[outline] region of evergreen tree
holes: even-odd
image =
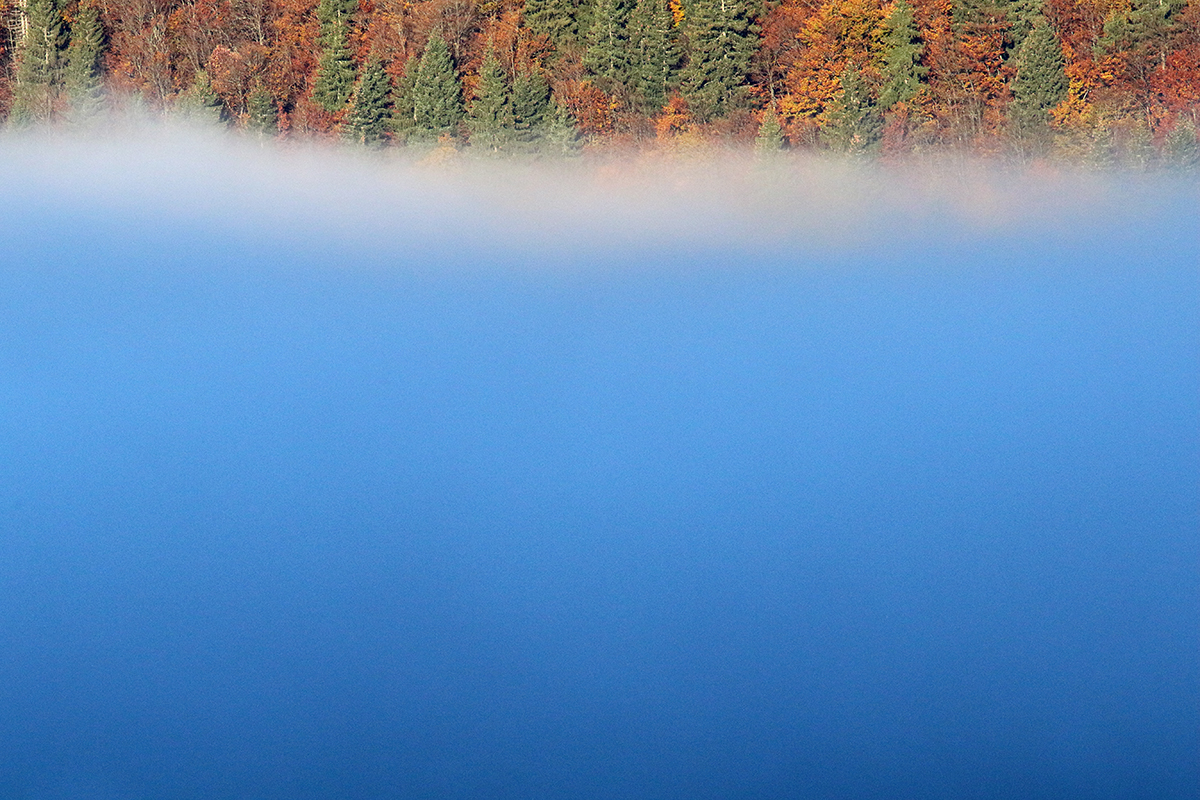
[[[639,0],[629,17],[628,53],[630,76],[630,88],[633,94],[635,106],[644,113],[656,113],[666,104],[681,56],[672,15],[665,0]]]
[[[549,84],[544,74],[536,68],[527,67],[518,70],[513,86],[512,106],[515,136],[518,142],[531,143],[540,139],[545,132],[545,126],[552,112]]]
[[[835,151],[854,155],[872,152],[878,146],[882,133],[883,121],[881,113],[871,99],[869,85],[855,65],[847,64],[840,81],[842,91],[832,107],[827,124],[821,129],[821,137],[826,146]]]
[[[1028,134],[1043,130],[1049,121],[1048,111],[1061,101],[1067,90],[1067,80],[1062,48],[1057,36],[1044,17],[1039,15],[1016,57],[1017,72],[1012,85],[1014,99],[1010,107],[1010,117],[1020,130]]]
[[[463,111],[461,87],[446,43],[439,33],[434,33],[430,38],[418,67],[413,87],[413,103],[415,131],[420,135],[435,138],[444,133],[451,133],[463,117]]]
[[[1200,143],[1197,139],[1197,127],[1190,118],[1180,118],[1165,138],[1163,150],[1163,158],[1166,165],[1171,168],[1181,171],[1195,171],[1200,165]]]
[[[10,121],[17,124],[46,121],[53,115],[59,85],[61,81],[62,52],[67,42],[62,19],[55,0],[28,0],[25,9],[26,34],[17,51]]]
[[[345,108],[353,92],[355,81],[355,68],[348,40],[349,34],[348,26],[345,20],[338,16],[333,16],[321,38],[322,50],[319,60],[313,92],[313,100],[327,112],[335,113]]]
[[[545,142],[549,151],[562,155],[575,155],[580,149],[580,141],[579,132],[574,118],[570,111],[563,104],[555,102],[553,106],[553,111],[548,120],[545,127]]]
[[[345,131],[346,137],[361,144],[368,145],[376,145],[382,142],[391,117],[390,105],[392,90],[391,80],[379,58],[373,54],[367,62],[354,95],[350,113],[347,120]]]
[[[405,63],[405,73],[396,84],[392,94],[392,116],[390,125],[394,138],[400,142],[406,142],[416,129],[414,102],[414,92],[418,63],[415,59],[411,59]]]
[[[96,2],[85,2],[80,5],[70,30],[70,42],[67,49],[64,83],[73,116],[78,119],[88,119],[99,113],[103,105],[103,93],[99,62],[104,42],[104,35]]]
[[[494,152],[502,149],[512,136],[514,123],[511,99],[506,75],[495,53],[493,45],[489,40],[480,70],[476,96],[471,106],[467,121],[472,146]]]
[[[184,116],[197,122],[209,124],[217,124],[222,121],[223,113],[223,106],[221,101],[212,89],[208,73],[201,69],[195,75],[192,84],[187,91],[180,94],[176,101],[176,107]]]
[[[885,28],[882,72],[884,83],[879,95],[878,104],[881,110],[886,111],[899,102],[907,102],[917,94],[928,71],[920,62],[925,47],[916,28],[912,7],[904,0],[899,0],[885,22]]]
[[[249,94],[247,100],[247,127],[263,136],[274,135],[278,129],[277,107],[274,100],[270,94],[260,83]]]
[[[745,85],[751,60],[757,46],[757,27],[751,24],[748,10],[743,0],[693,0],[685,23],[687,39],[687,61],[680,73],[680,90],[692,113],[701,122],[721,115],[744,102],[747,93]]]
[[[768,105],[764,113],[755,142],[755,149],[763,153],[778,152],[784,148],[785,142],[782,129],[777,114],[773,105]]]
[[[545,35],[561,51],[574,45],[578,38],[578,14],[576,4],[573,0],[526,0],[523,9],[523,17],[526,27],[536,35]]]
[[[626,24],[628,13],[623,0],[597,0],[589,33],[587,47],[583,55],[583,66],[598,79],[597,84],[610,94],[624,89],[628,71]]]

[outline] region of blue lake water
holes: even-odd
[[[977,232],[954,223],[863,246],[632,245],[489,249],[477,241],[380,245],[315,233],[301,245],[201,218],[85,207],[64,190],[9,210],[0,235],[0,796],[24,800],[429,798],[1198,798],[1200,782],[1200,238],[1190,193],[1129,214],[1127,225]]]

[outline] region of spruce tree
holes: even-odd
[[[379,58],[373,54],[367,61],[356,89],[344,132],[347,138],[364,145],[373,146],[382,142],[391,117],[390,105],[392,90],[391,80]]]
[[[64,83],[73,118],[84,121],[97,115],[103,107],[103,93],[99,62],[105,39],[96,2],[81,2],[70,30],[70,41],[66,55],[66,67],[64,73]]]
[[[579,152],[581,146],[579,133],[574,117],[566,106],[557,102],[553,102],[553,109],[545,126],[545,143],[548,150],[559,155],[573,155]]]
[[[882,134],[883,121],[881,113],[871,99],[869,86],[858,67],[848,63],[840,79],[841,92],[832,107],[826,124],[821,131],[822,141],[831,149],[838,152],[855,155],[873,152],[878,145]]]
[[[597,85],[610,94],[624,91],[628,73],[628,62],[626,24],[628,13],[623,0],[597,0],[589,33],[587,47],[583,55],[583,64],[590,74],[597,78]]]
[[[55,0],[28,0],[25,9],[26,34],[17,51],[10,121],[17,124],[47,121],[53,115],[58,88],[61,81],[62,53],[66,43],[63,21]]]
[[[349,31],[347,22],[339,16],[333,16],[321,38],[322,50],[319,59],[312,99],[327,112],[335,113],[345,108],[353,92],[355,81],[355,68],[348,40]]]
[[[1180,171],[1187,172],[1195,171],[1200,165],[1200,143],[1197,138],[1197,127],[1190,118],[1180,118],[1164,140],[1163,155],[1164,162],[1167,167]]]
[[[417,134],[429,138],[437,138],[440,134],[451,133],[463,117],[463,109],[461,87],[446,43],[439,33],[434,33],[430,38],[418,67],[413,88],[414,127]]]
[[[535,142],[545,134],[545,126],[550,117],[552,110],[549,84],[542,71],[530,65],[518,70],[513,85],[512,103],[515,137],[518,142],[527,144]]]
[[[757,47],[757,27],[751,24],[749,13],[744,0],[694,0],[685,21],[687,41],[687,61],[680,73],[680,92],[687,101],[692,114],[702,122],[721,115],[743,103],[748,94],[745,85],[752,57]]]
[[[480,70],[475,99],[471,105],[467,121],[471,145],[482,150],[494,152],[501,150],[512,137],[514,123],[511,99],[506,75],[495,53],[493,45],[489,40]]]
[[[778,152],[784,148],[785,142],[782,129],[777,114],[773,105],[768,105],[764,113],[755,141],[755,149],[762,153]]]
[[[878,105],[883,112],[900,102],[907,102],[917,94],[928,71],[920,62],[924,47],[914,21],[913,8],[904,0],[899,0],[885,22],[884,46],[882,71],[884,82],[879,95]]]
[[[1010,107],[1010,117],[1020,131],[1030,136],[1044,130],[1049,120],[1049,110],[1059,103],[1067,91],[1067,80],[1062,48],[1057,36],[1044,17],[1039,15],[1016,57],[1017,72],[1012,85],[1014,99]]]
[[[204,70],[200,70],[194,76],[192,85],[176,99],[176,108],[186,117],[194,121],[207,124],[219,124],[223,117],[223,104],[219,98],[212,89],[209,76]]]
[[[419,62],[415,59],[409,59],[405,64],[405,72],[401,78],[396,84],[392,94],[392,116],[390,126],[395,140],[402,143],[408,141],[416,129],[414,102],[414,91]]]
[[[263,136],[274,135],[278,129],[277,106],[271,95],[261,84],[257,84],[247,97],[247,127]]]
[[[629,17],[628,53],[630,76],[629,81],[635,107],[643,113],[657,113],[667,102],[681,56],[672,15],[666,0],[639,0]]]
[[[534,34],[547,36],[552,44],[560,51],[571,47],[576,44],[578,37],[578,11],[574,0],[527,0],[523,7],[523,17],[526,27]]]

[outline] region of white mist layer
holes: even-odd
[[[852,163],[792,154],[764,159],[733,151],[593,156],[558,161],[496,160],[436,152],[419,160],[402,150],[374,152],[310,143],[280,143],[168,124],[121,125],[106,133],[10,133],[0,140],[9,203],[30,202],[133,222],[187,222],[243,235],[298,242],[337,239],[386,250],[414,247],[579,250],[637,247],[835,248],[1011,231],[1062,233],[1117,224],[1131,214],[1153,216],[1156,204],[1195,197],[1195,187],[1177,180],[1081,172],[1043,164],[1017,169],[964,159],[915,159],[900,164]]]

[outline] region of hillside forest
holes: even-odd
[[[481,153],[568,152],[580,149],[723,143],[887,156],[951,149],[987,155],[1066,158],[1102,164],[1195,164],[1200,106],[1200,0],[369,0],[0,0],[0,111],[10,127],[87,122],[119,108],[176,113],[274,137],[326,137],[373,146],[447,146]]]

